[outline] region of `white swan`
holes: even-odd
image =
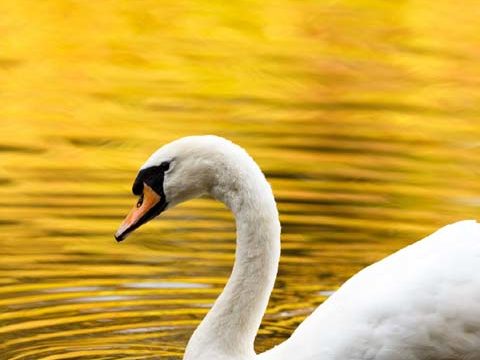
[[[444,227],[428,237],[363,270],[349,280],[303,322],[288,340],[271,350],[258,355],[254,353],[253,343],[275,281],[280,253],[280,227],[276,205],[270,187],[258,166],[242,148],[222,138],[214,136],[195,136],[180,139],[164,146],[154,153],[141,168],[133,186],[133,193],[141,198],[115,234],[119,242],[131,232],[166,209],[203,194],[209,194],[227,205],[235,213],[237,229],[237,245],[233,270],[224,290],[190,339],[183,360],[427,360],[480,359],[480,225],[473,221],[463,221]]]

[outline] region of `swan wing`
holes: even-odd
[[[258,356],[261,360],[373,360],[480,359],[480,223],[468,220],[445,226],[429,236],[364,269],[350,279],[334,294],[311,314],[284,343]]]

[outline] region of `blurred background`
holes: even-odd
[[[235,233],[231,214],[220,204],[208,199],[195,200],[167,213],[118,245],[112,235],[135,200],[129,190],[139,167],[154,150],[173,139],[190,134],[214,134],[225,136],[247,149],[264,170],[276,194],[283,227],[283,251],[278,280],[255,347],[260,352],[284,340],[302,319],[357,270],[455,220],[478,217],[480,200],[480,32],[478,26],[480,4],[477,0],[447,1],[410,0],[392,1],[368,0],[315,1],[311,0],[181,1],[143,0],[134,1],[2,0],[0,10],[0,359],[181,359],[188,338],[223,287],[232,267]]]

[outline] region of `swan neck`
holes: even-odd
[[[251,168],[248,177],[242,177],[237,172],[236,181],[229,183],[219,183],[211,194],[227,205],[235,215],[237,234],[234,266],[230,277],[223,291],[190,340],[183,360],[225,359],[246,360],[255,357],[254,342],[273,287],[277,272],[280,253],[280,227],[276,205],[270,186],[256,165]]]

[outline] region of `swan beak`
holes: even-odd
[[[144,182],[143,201],[139,201],[133,208],[121,224],[116,233],[115,234],[115,239],[119,242],[125,239],[129,234],[142,225],[161,213],[166,208],[166,203],[164,199],[145,183]]]

